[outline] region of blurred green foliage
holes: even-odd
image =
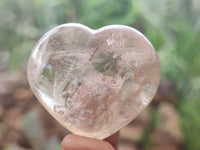
[[[136,28],[145,34],[157,50],[159,54],[161,65],[161,78],[171,78],[176,84],[177,94],[179,98],[177,105],[180,115],[183,131],[185,138],[185,150],[198,150],[200,147],[200,137],[198,134],[200,130],[200,50],[200,2],[197,0],[114,0],[59,0],[60,1],[52,0],[47,1],[43,0],[0,0],[0,70],[6,70],[15,71],[25,67],[31,50],[41,36],[50,29],[58,25],[69,22],[78,22],[95,29],[110,24],[123,24],[135,27]]]

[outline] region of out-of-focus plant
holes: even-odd
[[[59,2],[55,1],[50,1],[47,3],[42,0],[32,0],[28,1],[24,0],[4,0],[0,2],[0,15],[1,19],[0,24],[0,57],[1,69],[7,68],[10,70],[16,70],[20,68],[25,66],[29,55],[33,47],[40,36],[53,27],[59,24],[64,23],[65,19],[65,14],[70,6],[68,5],[69,1],[60,0]],[[7,59],[5,61],[5,54]]]
[[[177,107],[180,113],[180,117],[182,125],[182,130],[184,134],[185,139],[185,143],[184,148],[188,150],[192,149],[194,150],[198,150],[200,146],[199,140],[200,140],[199,136],[196,131],[200,131],[200,119],[198,115],[200,112],[200,71],[200,48],[199,44],[200,38],[200,6],[200,1],[178,0],[166,0],[162,1],[156,0],[155,1],[137,0],[135,4],[137,8],[137,14],[141,16],[142,23],[144,31],[147,36],[153,44],[157,50],[158,50],[161,64],[161,70],[162,78],[167,77],[172,79],[176,83],[177,89],[177,94],[179,99],[180,99],[177,103]]]

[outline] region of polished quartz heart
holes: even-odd
[[[33,92],[39,100],[52,116],[73,133],[93,138],[102,139],[112,134],[133,120],[150,102],[154,96],[158,87],[160,78],[160,66],[157,54],[150,42],[138,31],[130,27],[121,25],[115,25],[107,26],[97,30],[92,30],[87,27],[80,24],[69,23],[59,26],[46,33],[40,40],[33,50],[29,60],[28,69],[28,78],[30,86]]]

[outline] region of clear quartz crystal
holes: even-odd
[[[96,30],[92,30],[80,24],[65,24],[55,28],[44,35],[40,40],[33,50],[29,60],[28,69],[28,78],[32,91],[43,105],[55,119],[72,132],[80,135],[100,139],[106,138],[133,120],[150,102],[154,96],[158,87],[160,79],[160,66],[158,57],[156,52],[149,41],[139,32],[133,28],[121,25],[112,25]]]

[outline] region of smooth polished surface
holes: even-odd
[[[160,79],[160,66],[157,54],[150,42],[138,31],[130,27],[118,25],[107,26],[97,30],[92,30],[85,26],[72,23],[59,26],[50,31],[43,36],[34,48],[29,60],[28,69],[28,78],[30,86],[33,92],[39,100],[52,116],[73,133],[84,136],[100,139],[106,138],[133,120],[150,102],[154,96],[158,87]]]

